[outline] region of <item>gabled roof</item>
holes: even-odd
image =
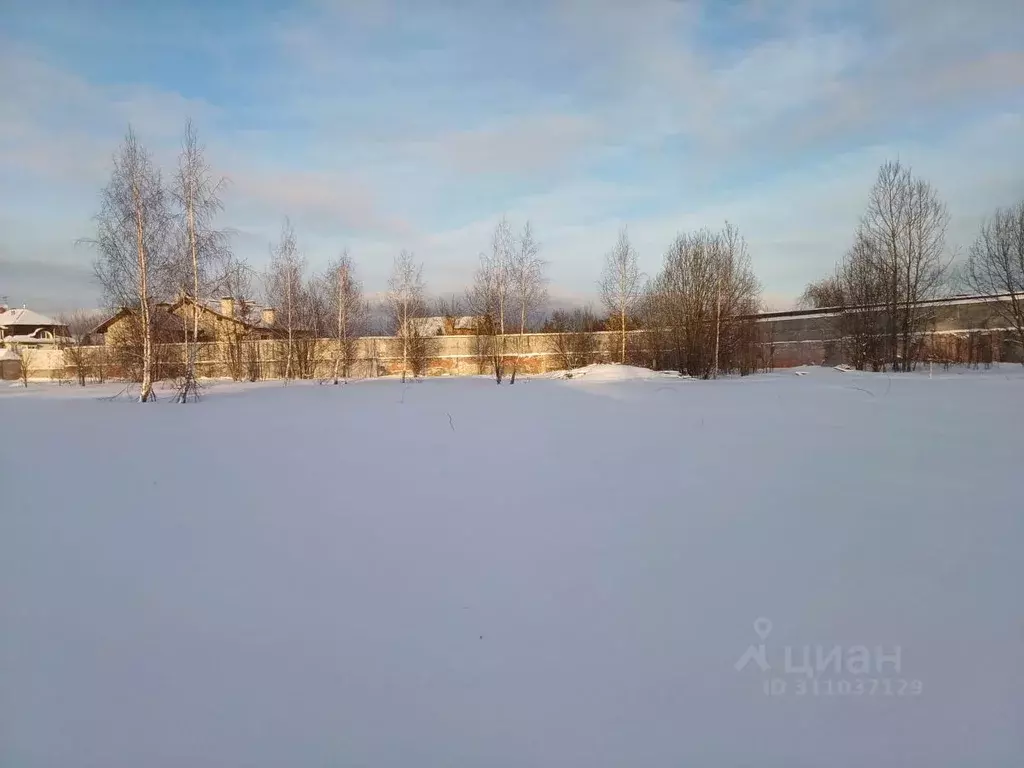
[[[166,303],[157,303],[153,309],[153,320],[154,326],[161,330],[180,330],[184,332],[185,325],[183,320],[177,316],[170,313],[170,306]],[[118,310],[91,330],[89,334],[104,334],[114,322],[124,317],[133,315],[137,312],[137,308],[129,308],[125,307]]]
[[[443,334],[445,327],[445,318],[442,316],[411,318],[408,320],[409,328],[420,336],[434,336]]]
[[[219,299],[202,298],[195,302],[190,296],[183,296],[173,303],[168,310],[173,311],[185,303],[193,304],[210,313],[223,319],[240,324],[245,327],[254,329],[277,330],[276,326],[267,325],[263,320],[263,311],[272,308],[252,301],[235,299],[236,312],[242,303],[250,313],[247,320],[237,316],[229,316],[221,313],[221,303]]]
[[[42,314],[26,308],[14,308],[0,311],[0,327],[19,326],[33,326],[40,327],[61,325],[51,318]]]
[[[101,334],[106,333],[112,323],[125,316],[131,314],[131,310],[127,308],[121,308],[98,324],[97,326],[90,331],[90,334]]]

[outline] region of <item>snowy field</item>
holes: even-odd
[[[580,766],[1024,766],[1024,377],[1018,367],[992,371],[885,376],[819,369],[705,383],[602,367],[570,380],[535,378],[499,388],[487,379],[376,380],[335,387],[312,384],[212,385],[196,406],[100,399],[111,387],[4,386],[0,398],[0,763],[5,768],[157,768],[319,766]]]

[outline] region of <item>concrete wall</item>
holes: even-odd
[[[1008,303],[986,298],[967,298],[923,303],[919,308],[928,330],[924,333],[927,352],[938,359],[966,362],[982,361],[1001,362],[1020,362],[1024,357],[1024,352],[1006,320]],[[838,330],[838,314],[828,311],[813,312],[776,313],[762,318],[758,323],[764,328],[763,335],[773,346],[775,366],[780,367],[813,364],[837,364],[845,361],[843,346]]]
[[[2,378],[6,380],[21,379],[23,367],[28,369],[28,378],[33,380],[58,378],[64,374],[64,354],[61,349],[50,346],[35,346],[21,345],[17,350],[20,356],[20,361],[7,360],[3,362]]]
[[[991,300],[967,299],[929,305],[932,321],[931,344],[939,358],[945,353],[955,360],[968,358],[975,361],[1020,361],[1022,351],[1007,331]],[[828,312],[798,312],[764,315],[758,321],[761,340],[760,368],[815,364],[835,364],[843,361],[843,344],[836,334],[836,315]],[[284,377],[286,368],[286,343],[278,340],[200,343],[197,367],[200,376],[245,379],[268,379]],[[434,336],[424,340],[425,375],[493,374],[491,337],[464,336]],[[560,334],[528,334],[522,337],[511,335],[495,341],[503,345],[506,372],[516,365],[523,374],[564,369],[564,357],[559,351],[567,337]],[[363,337],[355,341],[355,363],[349,373],[354,377],[369,377],[402,373],[402,340],[391,337]],[[303,362],[293,374],[311,378],[331,377],[338,348],[335,340],[295,340],[297,355]],[[32,378],[74,378],[74,368],[64,364],[60,350],[36,350],[30,363]],[[589,335],[592,348],[587,359],[592,363],[618,360],[618,333],[598,332]],[[183,369],[184,344],[159,344],[158,376],[173,377]],[[86,349],[90,378],[119,377],[108,348],[101,346]],[[642,346],[643,330],[630,332],[632,347]]]

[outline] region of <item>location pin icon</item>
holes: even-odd
[[[763,642],[770,633],[772,629],[772,622],[766,618],[762,617],[755,620],[754,625],[754,631]]]

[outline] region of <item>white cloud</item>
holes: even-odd
[[[224,223],[245,233],[236,246],[259,263],[285,215],[293,216],[313,267],[349,243],[372,290],[381,289],[394,254],[406,246],[419,254],[437,291],[464,286],[498,216],[533,221],[545,247],[555,285],[563,294],[585,298],[618,227],[626,222],[651,272],[676,230],[733,220],[747,233],[761,279],[778,300],[826,270],[847,245],[879,161],[898,155],[939,186],[955,216],[950,239],[963,246],[988,209],[1024,195],[1019,179],[1024,46],[1019,2],[986,0],[971,6],[948,0],[873,0],[865,5],[831,0],[751,0],[730,4],[668,0],[568,0],[511,10],[502,3],[421,5],[390,0],[321,2],[313,15],[296,14],[279,30],[258,33],[282,46],[266,53],[276,66],[247,83],[246,93],[260,93],[260,104],[217,104],[146,84],[97,84],[52,61],[43,50],[8,41],[0,50],[0,194],[15,209],[37,208],[62,225],[15,228],[0,235],[9,250],[69,261],[64,233],[83,226],[127,121],[171,163],[182,120],[194,116],[216,166],[233,179]]]
[[[600,127],[594,120],[578,115],[537,115],[505,121],[492,127],[447,133],[432,142],[442,161],[450,163],[455,172],[470,175],[492,173],[541,174],[570,165],[574,156],[602,134]]]

